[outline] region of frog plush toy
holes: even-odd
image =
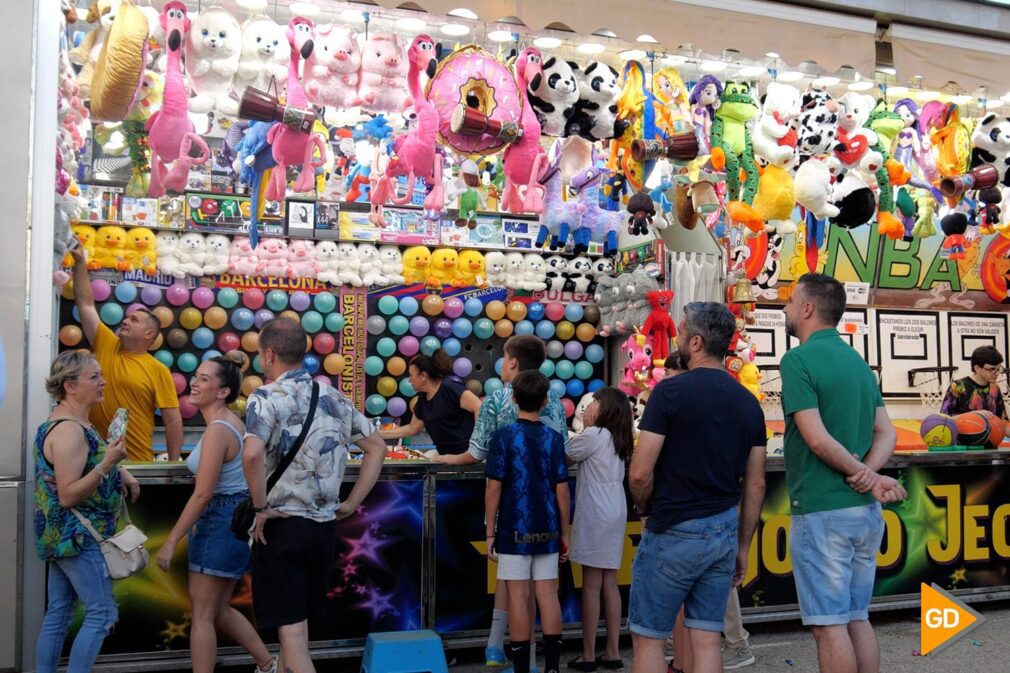
[[[879,191],[877,220],[879,233],[893,239],[902,239],[906,233],[905,227],[894,215],[895,204],[892,187],[906,184],[912,176],[902,164],[890,158],[887,148],[891,146],[894,138],[904,127],[904,122],[900,115],[890,110],[885,100],[880,98],[870,115],[866,126],[876,134],[877,142],[870,149],[879,153],[883,157],[883,162],[876,172],[875,177]]]
[[[763,230],[764,222],[752,205],[757,191],[759,177],[754,157],[750,132],[747,124],[758,114],[758,104],[752,99],[749,83],[728,81],[724,87],[720,106],[716,111],[711,133],[712,163],[717,170],[725,171],[727,192],[727,212],[733,221],[742,224],[755,233]],[[746,174],[741,193],[740,170]]]

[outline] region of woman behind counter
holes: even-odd
[[[35,464],[34,527],[36,548],[41,558],[49,563],[47,608],[37,643],[37,670],[41,673],[55,673],[63,648],[63,643],[79,601],[84,604],[84,619],[71,648],[67,673],[85,673],[90,671],[104,640],[115,624],[118,613],[106,564],[98,544],[71,510],[76,509],[104,539],[115,532],[122,505],[122,491],[127,489],[135,502],[140,493],[137,479],[117,466],[127,455],[123,438],[108,445],[90,424],[89,417],[92,406],[102,403],[105,384],[100,367],[92,354],[84,349],[63,352],[53,361],[46,385],[47,392],[58,402],[49,417],[37,430],[33,448]]]
[[[414,417],[408,425],[388,430],[379,430],[383,439],[397,439],[413,436],[426,430],[439,454],[462,454],[468,449],[469,440],[481,403],[478,397],[468,390],[458,378],[452,376],[452,363],[446,351],[438,349],[430,356],[418,355],[411,360],[408,367],[408,379],[418,395],[413,411]]]
[[[246,617],[230,606],[236,583],[250,569],[251,553],[249,546],[237,539],[230,529],[232,514],[237,504],[249,495],[242,467],[242,441],[245,426],[226,406],[239,397],[243,354],[233,351],[226,355],[212,358],[202,363],[190,381],[190,401],[199,411],[207,426],[204,435],[186,459],[186,465],[196,476],[195,490],[157,556],[157,564],[168,572],[178,542],[189,532],[188,564],[189,568],[188,590],[192,608],[190,645],[193,673],[213,673],[217,658],[217,630],[221,631],[252,655],[261,672],[275,673],[277,664]]]

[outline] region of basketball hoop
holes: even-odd
[[[921,408],[928,413],[937,413],[950,384],[951,379],[957,368],[950,366],[937,367],[916,368],[908,370],[908,377],[909,385],[915,388],[919,396]]]

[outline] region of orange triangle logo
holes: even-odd
[[[941,650],[953,643],[956,639],[978,626],[984,619],[981,615],[956,599],[934,583],[932,587],[922,582],[921,587],[921,611],[920,615],[921,635],[921,654],[924,656],[932,652]]]

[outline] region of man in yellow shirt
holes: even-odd
[[[169,460],[180,460],[183,435],[181,415],[173,381],[168,369],[148,352],[160,332],[160,323],[153,314],[145,309],[135,310],[124,318],[116,334],[101,322],[95,305],[83,251],[79,247],[73,253],[75,260],[73,279],[76,305],[85,335],[93,349],[107,383],[103,403],[92,408],[91,421],[102,437],[107,436],[108,427],[117,409],[123,407],[130,411],[126,439],[128,460],[149,461],[154,460],[153,437],[155,409],[160,409],[164,423]]]

